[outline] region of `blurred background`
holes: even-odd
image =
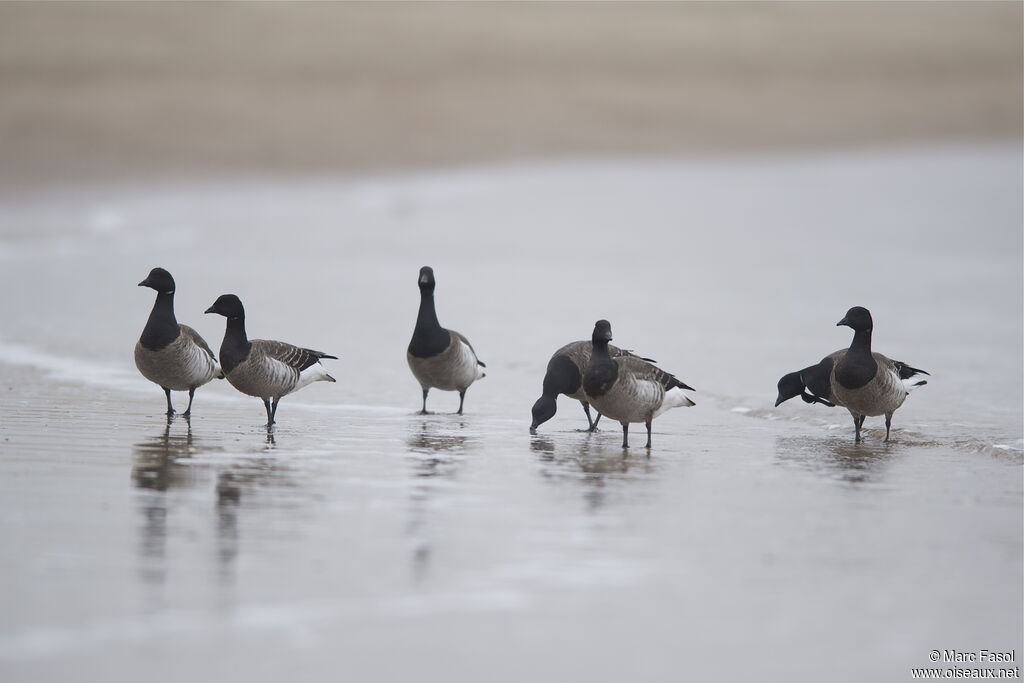
[[[998,139],[1021,136],[1022,75],[1020,2],[778,3],[8,3],[0,4],[0,179],[6,192],[19,185],[114,178],[255,172],[349,171],[536,157],[736,151],[946,140]]]

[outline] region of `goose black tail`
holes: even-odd
[[[920,369],[914,368],[905,363],[897,361],[895,364],[900,379],[908,379],[918,374],[931,375],[928,372]]]

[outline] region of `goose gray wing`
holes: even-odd
[[[609,353],[612,358],[629,357],[638,358],[649,363],[656,364],[656,360],[640,356],[631,350],[624,349],[620,349],[609,344]]]
[[[448,330],[451,334],[456,336],[459,340],[466,344],[473,353],[473,354],[476,359],[477,364],[482,367],[486,367],[486,364],[478,358],[476,353],[468,339],[465,336],[458,332],[453,330]]]
[[[904,362],[891,359],[878,352],[873,352],[872,354],[875,360],[898,375],[901,380],[905,380],[910,379],[919,374],[924,375],[931,375],[926,371],[915,368]]]
[[[911,366],[904,362],[890,359],[882,354],[874,352],[873,356],[877,362],[898,377],[903,388],[907,393],[927,384],[928,382],[918,375],[931,375],[928,372]]]
[[[673,375],[638,357],[631,355],[614,359],[620,365],[620,371],[624,370],[637,379],[654,381],[660,384],[666,390],[678,387],[685,390],[696,391],[691,387],[687,385]]]
[[[211,359],[216,360],[216,357],[207,343],[199,334],[198,332],[189,326],[184,324],[179,324],[179,330],[183,335],[209,355]]]
[[[338,357],[319,351],[295,346],[287,343],[270,340],[253,340],[252,345],[257,346],[258,352],[283,363],[299,372],[304,370],[319,362],[323,358],[335,359]]]

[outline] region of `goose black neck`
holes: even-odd
[[[583,377],[583,388],[586,394],[595,398],[603,396],[617,380],[618,374],[618,366],[610,357],[607,340],[593,340],[593,349],[590,362]]]
[[[239,317],[231,317],[227,319],[225,335],[220,349],[221,365],[224,372],[229,372],[248,357],[252,346],[247,337],[244,315]]]
[[[600,359],[610,359],[609,344],[608,340],[596,340],[592,342],[593,349],[592,352],[592,357]]]
[[[800,377],[806,387],[816,396],[824,398],[828,398],[831,394],[830,379],[834,364],[831,358],[826,358],[814,366],[810,366],[801,371]]]
[[[865,330],[856,330],[849,351],[860,355],[871,355],[871,343],[872,331],[870,328]]]
[[[568,395],[576,393],[580,388],[582,381],[582,375],[578,366],[568,356],[558,355],[549,362],[543,382],[543,397],[555,398],[559,393]]]
[[[435,356],[445,350],[450,342],[450,335],[439,323],[436,313],[433,289],[420,289],[421,299],[415,328],[408,352],[415,357],[424,358]]]
[[[141,345],[150,350],[160,350],[172,343],[179,336],[180,330],[174,312],[174,292],[159,292],[157,296],[146,325],[140,339]]]
[[[848,352],[843,359],[837,366],[835,372],[836,379],[840,385],[848,389],[857,389],[866,385],[876,376],[878,367],[871,351],[871,329],[856,331]]]

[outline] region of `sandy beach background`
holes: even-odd
[[[653,4],[0,3],[0,548],[0,679],[6,681],[498,681],[902,681],[934,663],[932,651],[1012,651],[1019,668],[1024,630],[1024,320],[1021,3],[747,3]],[[192,419],[165,420],[163,393],[137,373],[131,356],[154,296],[136,285],[157,264],[177,277],[176,313],[218,349],[225,322],[202,312],[225,291],[243,297],[251,335],[325,349],[336,384],[317,383],[282,401],[274,434],[267,436],[262,405],[219,380],[198,390]],[[585,435],[580,405],[562,399],[556,416],[531,437],[528,416],[551,352],[589,334],[598,317],[611,320],[616,342],[653,358],[696,388],[694,408],[671,411],[654,422],[654,449],[623,452],[617,426]],[[852,304],[873,310],[877,350],[933,373],[896,414],[889,444],[880,418],[868,419],[864,444],[854,445],[848,413],[793,401],[774,408],[776,380],[851,341],[837,321]],[[434,265],[440,322],[467,335],[489,368],[456,417],[457,396],[433,391],[426,417],[404,356],[417,309],[416,272]]]
[[[0,177],[6,191],[17,184],[249,171],[287,172],[377,169],[517,158],[766,150],[800,147],[1020,137],[1022,114],[1021,4],[1016,2],[794,3],[7,3],[0,5],[0,139],[4,151]]]

